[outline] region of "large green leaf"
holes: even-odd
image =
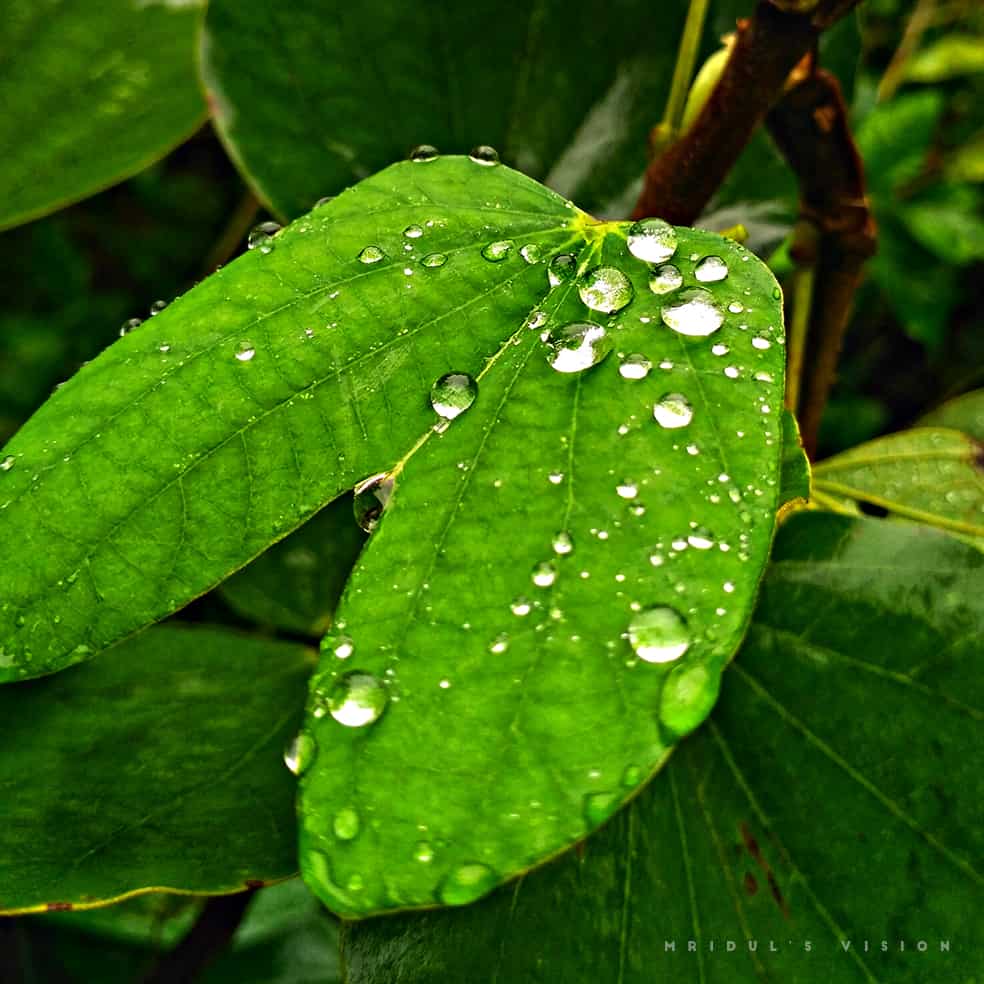
[[[971,437],[953,430],[921,427],[877,439],[823,461],[814,468],[814,486],[821,492],[839,499],[851,499],[879,507],[899,516],[933,525],[973,538],[984,538],[984,460],[981,445]]]
[[[950,400],[926,414],[917,422],[920,427],[946,428],[961,431],[977,441],[984,443],[984,389],[977,389]]]
[[[984,599],[979,588],[984,560],[975,550],[925,527],[800,513],[782,527],[748,639],[725,677],[720,701],[708,725],[684,742],[664,769],[630,806],[583,846],[471,907],[357,923],[346,931],[345,959],[351,984],[399,980],[403,984],[567,981],[628,984],[698,981],[714,984],[752,984],[759,981],[926,982],[977,980],[981,969],[981,860],[984,844],[978,809],[984,787],[976,756],[982,718],[978,644],[984,628]]]
[[[622,197],[615,214],[628,215],[637,190],[632,187],[646,167],[648,130],[657,122],[669,85],[686,8],[681,2],[664,5],[657,18],[644,0],[612,0],[602,17],[591,0],[550,0],[546,3],[422,6],[397,2],[327,9],[322,0],[296,0],[287,6],[275,0],[211,0],[203,46],[203,69],[217,127],[232,155],[265,202],[282,215],[297,216],[325,194],[333,194],[425,142],[459,154],[477,144],[496,145],[505,161],[592,209]]]
[[[0,913],[98,905],[134,893],[155,889],[214,894],[241,890],[249,884],[285,878],[295,870],[293,780],[283,763],[284,744],[296,731],[312,662],[310,650],[291,644],[255,640],[216,629],[161,627],[140,635],[114,653],[55,677],[0,689],[0,717],[4,724],[4,751],[0,763]]]
[[[0,164],[0,228],[16,225],[95,192],[142,169],[169,151],[203,121],[204,107],[195,72],[195,38],[204,0],[104,0],[97,5],[80,0],[1,0],[4,41],[0,59],[0,145],[6,149]]]

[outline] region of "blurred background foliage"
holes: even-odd
[[[852,124],[867,167],[869,191],[879,227],[879,249],[857,298],[839,374],[821,432],[821,458],[906,425],[951,398],[984,384],[984,334],[979,313],[984,305],[984,6],[975,0],[867,0],[857,21],[849,19],[826,39],[822,62],[837,71],[850,98]],[[166,158],[125,182],[49,216],[0,234],[0,444],[6,441],[57,385],[116,338],[125,319],[149,317],[152,303],[179,295],[242,247],[249,226],[266,218],[207,124]],[[201,902],[152,896],[95,913],[53,915],[9,921],[0,927],[0,944],[31,981],[125,981],[149,967],[190,925]],[[204,981],[332,981],[337,975],[335,926],[298,883],[262,891],[229,950]],[[741,222],[749,228],[751,246],[769,258],[780,277],[790,269],[783,245],[795,218],[796,184],[762,134],[750,147],[700,223],[714,229]],[[713,5],[703,52],[708,56],[747,4],[723,0]],[[225,603],[213,595],[196,603],[184,616],[235,622],[236,594],[231,588]]]

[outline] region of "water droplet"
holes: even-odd
[[[574,546],[573,541],[569,533],[565,531],[560,531],[554,535],[552,542],[552,546],[555,553],[562,556],[572,553]]]
[[[486,145],[480,145],[473,148],[469,154],[469,158],[475,163],[486,166],[492,166],[499,163],[499,156],[497,151],[493,147]]]
[[[741,302],[736,300],[729,303],[728,307],[728,311],[733,314],[739,314],[744,311],[744,307]]]
[[[424,163],[432,161],[439,157],[439,152],[437,148],[428,144],[422,144],[415,147],[410,151],[409,160],[415,163]]]
[[[613,350],[614,343],[603,326],[587,322],[574,322],[552,329],[546,341],[548,350],[547,361],[552,368],[560,372],[567,373],[581,372],[598,364]]]
[[[389,501],[394,487],[394,481],[390,473],[379,473],[363,480],[354,489],[353,509],[356,522],[364,531],[370,533],[376,528]]]
[[[523,617],[529,614],[532,609],[532,603],[525,597],[522,596],[517,598],[511,603],[510,608],[511,612],[517,616]]]
[[[519,251],[521,257],[529,264],[534,264],[540,261],[541,255],[541,247],[531,243],[521,247]]]
[[[688,336],[707,336],[718,330],[723,322],[723,312],[708,290],[701,288],[687,288],[674,301],[664,306],[661,311],[662,320],[667,326],[681,334]]]
[[[433,385],[430,392],[430,404],[438,415],[447,420],[453,420],[471,407],[475,400],[478,392],[477,382],[469,375],[464,373],[449,373],[438,379]]]
[[[730,351],[728,346],[722,343],[714,344],[711,349],[713,355],[718,356],[726,355]]]
[[[0,471],[8,471],[15,465],[15,458],[11,454],[0,460]]]
[[[562,253],[553,257],[548,267],[548,280],[551,287],[555,287],[572,279],[576,271],[577,263],[575,255],[568,253]]]
[[[356,810],[349,806],[339,810],[333,818],[332,827],[334,835],[340,840],[347,841],[354,839],[360,831],[360,819]]]
[[[718,282],[727,278],[729,270],[726,263],[721,257],[714,255],[709,255],[699,261],[694,270],[694,277],[699,282],[705,283]]]
[[[728,365],[723,371],[726,376],[733,379],[739,377],[740,371],[737,367]]]
[[[168,306],[168,302],[164,300],[157,300],[151,304],[149,312],[152,317],[160,313]]]
[[[637,485],[633,482],[625,480],[616,487],[617,494],[622,498],[627,499],[634,499],[638,494],[638,490]]]
[[[677,247],[677,232],[671,225],[660,219],[652,218],[635,222],[628,230],[627,245],[630,253],[637,258],[648,263],[663,263],[673,255]]]
[[[294,775],[300,776],[311,764],[317,755],[317,745],[312,735],[306,731],[302,731],[288,743],[284,753],[284,763]]]
[[[677,429],[689,425],[693,418],[693,408],[689,401],[682,393],[667,393],[662,396],[653,408],[653,416],[657,423],[665,429]]]
[[[428,254],[421,259],[421,265],[428,268],[435,268],[443,266],[447,261],[449,257],[445,254],[436,252]]]
[[[753,347],[759,350],[765,350],[769,349],[771,344],[769,340],[763,337],[753,337],[751,343]]]
[[[434,857],[434,853],[432,845],[426,841],[418,841],[415,845],[413,855],[415,860],[422,863],[430,863]]]
[[[683,283],[683,276],[677,267],[671,264],[667,264],[654,271],[649,280],[649,288],[655,295],[664,295],[680,288]]]
[[[662,723],[679,736],[693,730],[704,721],[716,702],[721,676],[714,676],[703,666],[698,664],[690,666],[681,665],[673,669],[667,678],[661,694],[659,716]]]
[[[624,378],[632,380],[637,380],[645,378],[651,370],[652,362],[644,355],[635,353],[627,356],[621,363],[619,367],[619,373]]]
[[[352,639],[346,635],[327,635],[321,639],[320,648],[321,653],[331,653],[334,657],[344,660],[349,658],[354,651],[354,644]]]
[[[563,481],[564,475],[562,472],[553,472],[548,475],[548,480],[551,484],[555,485],[559,485]]]
[[[379,246],[373,245],[368,245],[359,252],[357,259],[364,264],[372,264],[380,261],[385,258],[385,253]]]
[[[130,318],[124,322],[119,331],[120,337],[124,337],[142,325],[142,319],[138,318]]]
[[[680,658],[690,646],[690,636],[685,622],[675,610],[666,606],[657,606],[640,612],[633,616],[628,627],[629,641],[637,655],[646,662],[657,663],[669,662]]]
[[[629,765],[624,770],[621,781],[623,786],[627,788],[633,788],[639,785],[642,780],[643,774],[641,768],[635,765]]]
[[[441,902],[447,905],[464,905],[473,902],[493,889],[497,881],[496,875],[487,865],[477,862],[468,862],[458,866],[451,871],[442,883],[438,893]]]
[[[498,655],[506,652],[509,646],[509,638],[506,633],[502,633],[495,637],[489,647],[490,653]]]
[[[597,827],[610,817],[615,811],[619,803],[619,795],[611,792],[597,792],[586,795],[584,799],[584,814],[586,822],[592,827]]]
[[[333,201],[335,196],[323,196],[315,202],[314,208],[319,208]]]
[[[165,342],[159,345],[158,349],[161,353],[166,354],[170,352],[171,348],[170,344]]]
[[[251,250],[258,249],[260,253],[267,254],[274,249],[274,237],[280,232],[282,227],[278,223],[271,221],[267,221],[257,225],[249,232],[247,240],[247,248]]]
[[[710,549],[714,544],[714,538],[712,533],[703,527],[696,527],[687,538],[687,541],[692,548],[703,550]]]
[[[339,678],[334,685],[328,699],[328,711],[336,721],[347,727],[362,727],[379,719],[387,705],[388,697],[384,684],[376,677],[368,673],[353,670]]]
[[[510,240],[493,241],[481,249],[482,257],[491,262],[500,262],[506,259],[513,247],[514,243]]]
[[[238,346],[235,353],[235,358],[241,362],[248,362],[252,360],[256,353],[254,345],[248,341],[241,341]]]
[[[532,574],[533,583],[538,587],[549,587],[553,585],[556,579],[557,573],[555,565],[551,562],[546,561],[539,564],[534,567]]]
[[[578,285],[578,293],[583,303],[592,310],[604,313],[615,313],[629,304],[633,297],[634,292],[631,283],[626,275],[617,268],[609,266],[598,266],[586,272]]]

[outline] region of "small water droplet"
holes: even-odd
[[[317,754],[317,745],[312,735],[306,731],[302,731],[288,743],[284,753],[284,763],[294,775],[299,776],[311,765]]]
[[[509,646],[509,636],[505,633],[501,633],[493,639],[489,646],[490,653],[498,655],[506,652]]]
[[[266,221],[255,226],[249,233],[247,239],[247,246],[248,250],[258,249],[261,254],[269,254],[274,249],[274,237],[280,232],[282,227],[278,223],[271,221]]]
[[[372,264],[380,261],[385,258],[385,253],[379,246],[373,245],[367,245],[358,254],[357,259],[364,264]]]
[[[711,349],[712,354],[716,356],[722,356],[728,354],[730,350],[728,346],[722,343],[714,344]]]
[[[470,151],[469,156],[470,160],[478,164],[485,166],[493,166],[499,163],[499,156],[497,151],[493,147],[486,145],[480,145],[475,147]]]
[[[714,537],[712,533],[703,527],[696,527],[687,538],[687,541],[692,548],[703,550],[710,549],[714,544]]]
[[[728,311],[733,314],[738,314],[743,313],[744,307],[741,302],[736,300],[729,303],[728,307]]]
[[[507,258],[514,244],[511,240],[501,240],[492,242],[483,247],[481,251],[482,257],[490,262],[501,262]]]
[[[562,556],[572,553],[574,546],[573,541],[569,533],[565,531],[558,531],[555,535],[552,541],[552,546],[555,553]]]
[[[641,611],[632,617],[628,627],[628,633],[630,644],[639,657],[647,662],[656,663],[671,662],[681,657],[690,646],[690,634],[685,622],[676,610],[667,606],[658,606]]]
[[[361,824],[357,811],[350,805],[339,810],[333,817],[332,826],[333,832],[336,838],[345,841],[353,840],[359,833]]]
[[[553,472],[547,475],[549,483],[555,485],[559,485],[563,481],[564,475],[562,472]]]
[[[639,785],[642,780],[643,774],[641,769],[635,765],[630,765],[625,767],[621,780],[623,786],[627,788],[633,788]]]
[[[616,487],[617,494],[622,498],[627,499],[634,499],[638,494],[638,488],[636,484],[628,480],[625,480]]]
[[[548,281],[551,287],[555,287],[572,279],[576,272],[577,262],[574,254],[562,253],[553,257],[548,267]]]
[[[15,459],[13,455],[8,455],[1,460],[0,461],[0,471],[8,471],[15,465]]]
[[[627,245],[630,253],[637,258],[648,263],[663,263],[673,255],[677,248],[678,243],[676,230],[672,226],[661,219],[651,218],[635,222],[628,230]]]
[[[699,282],[705,283],[718,282],[727,278],[729,271],[726,263],[721,257],[714,255],[709,255],[699,261],[694,270],[694,277]]]
[[[418,225],[410,225],[403,230],[403,236],[409,239],[415,239],[420,238],[423,234],[423,229]]]
[[[430,402],[432,407],[439,416],[447,420],[453,420],[470,408],[476,399],[478,391],[477,383],[470,375],[463,373],[449,373],[438,379],[433,385],[430,392]]]
[[[598,266],[586,272],[579,282],[578,293],[583,303],[592,310],[604,313],[614,313],[624,308],[631,302],[634,292],[631,282],[621,270],[610,266]]]
[[[753,347],[759,350],[766,350],[770,348],[771,344],[769,340],[763,337],[753,337],[751,343]]]
[[[413,855],[415,860],[422,863],[430,863],[434,857],[434,853],[432,845],[426,841],[418,841],[415,845]]]
[[[574,322],[552,329],[547,337],[546,344],[548,349],[547,360],[552,368],[563,373],[581,372],[598,364],[613,350],[614,343],[603,326],[587,322]]]
[[[168,306],[168,302],[164,300],[157,300],[151,304],[149,312],[152,317],[160,313]]]
[[[323,653],[330,653],[336,658],[344,660],[349,658],[354,651],[354,644],[352,639],[346,635],[327,635],[321,639],[320,650]]]
[[[362,727],[377,721],[384,711],[388,701],[388,695],[384,684],[376,677],[368,673],[353,670],[339,678],[334,685],[328,699],[328,710],[332,717],[341,724],[348,727]]]
[[[314,208],[319,208],[333,201],[335,196],[323,196],[315,202]]]
[[[667,264],[654,271],[649,280],[649,288],[655,295],[664,295],[680,288],[683,283],[683,276],[677,267],[671,264]]]
[[[693,408],[689,401],[682,393],[667,393],[662,396],[653,408],[653,416],[657,423],[665,429],[677,429],[689,425],[693,418]]]
[[[428,144],[422,144],[415,147],[410,151],[409,160],[415,163],[426,163],[435,160],[440,156],[437,148]]]
[[[241,341],[238,346],[235,353],[235,358],[241,362],[248,362],[252,360],[256,353],[254,345],[248,341]]]
[[[479,862],[468,862],[457,866],[446,876],[439,889],[439,898],[444,905],[463,905],[471,903],[486,894],[494,888],[497,881],[495,873],[486,865]]]
[[[130,318],[124,322],[119,331],[120,337],[124,337],[142,325],[142,319],[138,318]]]
[[[532,574],[533,583],[538,587],[549,587],[553,585],[556,579],[557,573],[555,565],[551,562],[547,561],[537,564],[534,568]]]
[[[734,379],[739,377],[740,371],[738,367],[728,365],[723,371],[726,377]]]
[[[379,473],[363,480],[354,489],[353,509],[356,522],[364,531],[370,533],[376,528],[389,501],[394,487],[394,480],[389,473]]]
[[[586,795],[584,799],[584,812],[585,820],[591,828],[599,826],[613,814],[618,806],[620,799],[618,794],[610,792],[597,792]]]
[[[520,248],[519,252],[524,261],[532,265],[540,261],[542,251],[540,246],[535,244],[530,243],[525,245]]]
[[[619,373],[624,378],[632,380],[637,380],[645,378],[651,370],[652,363],[645,355],[634,353],[625,357],[619,367]]]
[[[448,261],[448,256],[443,253],[436,252],[428,254],[421,259],[421,265],[428,268],[436,268],[441,267]]]
[[[723,312],[711,293],[703,288],[688,288],[670,303],[664,306],[661,311],[662,320],[667,326],[683,335],[690,336],[707,336],[718,330],[723,322]]]
[[[529,614],[532,609],[532,604],[526,597],[520,596],[513,601],[510,606],[511,612],[517,616],[524,617]]]

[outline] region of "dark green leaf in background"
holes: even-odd
[[[984,561],[977,551],[925,527],[811,514],[794,516],[782,528],[747,641],[724,679],[721,700],[707,725],[680,745],[667,766],[632,804],[582,847],[468,908],[361,922],[348,927],[344,949],[350,984],[400,980],[401,984],[523,984],[545,981],[700,981],[706,984],[752,984],[762,981],[931,983],[974,980],[980,969],[982,883],[979,805],[984,788],[975,755],[983,716],[979,642],[984,626],[984,598],[979,589]]]
[[[202,122],[205,109],[195,70],[195,38],[204,3],[199,0],[175,3],[164,0],[102,0],[97,4],[79,0],[2,0],[3,47],[0,51],[0,145],[6,149],[0,163],[0,229],[40,216],[132,175],[168,152]]]
[[[922,427],[931,427],[946,428],[960,431],[979,442],[984,443],[984,389],[978,389],[951,399],[922,417],[917,424]]]
[[[296,869],[293,797],[294,781],[283,762],[284,745],[296,732],[311,664],[311,651],[292,644],[256,640],[216,629],[159,627],[138,636],[113,653],[53,678],[0,688],[5,753],[0,760],[0,912],[37,911],[52,907],[98,905],[135,892],[165,888],[186,892],[217,894],[244,889],[248,883],[284,879]]]

